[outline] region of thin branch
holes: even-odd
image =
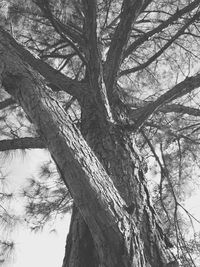
[[[163,166],[152,144],[149,139],[146,135],[143,129],[140,130],[140,131],[142,135],[147,143],[157,162],[160,168],[161,172],[161,177],[159,189],[161,204],[165,213],[170,224],[171,224],[171,220],[169,216],[168,212],[165,206],[163,199],[163,193],[162,186],[164,178],[167,177],[168,173],[167,174],[167,169]]]
[[[200,116],[200,109],[195,108],[186,106],[179,104],[167,104],[157,109],[155,112],[161,112],[165,114],[168,113],[173,113],[171,112],[185,114],[197,117]],[[132,110],[129,111],[129,115],[131,116],[131,119],[134,119],[135,113],[136,110],[139,109],[144,108],[151,103],[153,102],[151,101],[142,100],[140,99],[127,94],[123,99],[123,101],[128,108]]]
[[[124,59],[128,56],[134,51],[142,44],[146,41],[148,41],[150,37],[151,37],[156,34],[161,32],[162,30],[166,28],[172,24],[185,14],[188,13],[196,8],[199,4],[199,0],[196,0],[182,9],[178,10],[169,18],[165,21],[159,25],[159,26],[148,32],[142,36],[129,46],[125,52],[124,55],[123,59]]]
[[[168,127],[164,125],[148,122],[145,122],[145,126],[152,127],[157,129],[162,132],[174,137],[176,139],[184,139],[191,143],[198,144],[198,145],[200,144],[197,140],[193,139],[192,139],[186,135],[181,134],[174,131],[169,127]],[[132,126],[132,130],[133,132],[134,125]]]
[[[199,220],[196,218],[188,211],[179,203],[177,204],[185,211],[188,216],[193,218],[194,220],[200,224],[200,220]]]
[[[50,21],[55,30],[64,40],[68,42],[73,49],[84,63],[86,63],[85,59],[81,52],[74,42],[73,41],[74,37],[75,39],[77,42],[78,40],[75,36],[68,31],[67,30],[67,25],[65,28],[64,25],[57,19],[55,19],[51,11],[48,1],[38,0],[36,2],[36,3],[40,8],[43,12],[45,17]],[[68,36],[67,38],[66,33],[70,34],[69,38]],[[70,39],[71,37],[72,39],[72,40]],[[64,29],[64,34],[63,32]],[[79,41],[80,43],[80,40]]]
[[[192,77],[187,77],[186,79],[175,86],[173,88],[162,95],[156,100],[153,102],[147,105],[137,118],[136,117],[135,124],[135,129],[136,129],[140,128],[145,121],[159,108],[164,105],[176,99],[181,97],[186,94],[199,87],[200,85],[200,74],[198,74]]]
[[[0,103],[0,110],[1,110],[11,105],[16,104],[16,102],[13,98],[9,98],[1,102]]]
[[[186,114],[194,116],[200,116],[200,109],[193,108],[178,104],[168,104],[170,105],[166,105],[158,109],[159,112],[167,113],[171,113],[172,112]]]
[[[10,140],[0,140],[0,151],[14,150],[17,149],[41,149],[46,147],[43,141],[38,137],[32,138],[34,137],[25,137],[23,138],[18,138]]]
[[[33,69],[37,71],[50,83],[55,85],[57,89],[57,91],[61,90],[65,91],[78,99],[80,99],[84,91],[85,87],[81,82],[73,80],[74,79],[69,78],[38,58],[35,57],[27,50],[21,45],[15,41],[15,39],[11,37],[9,33],[7,33],[1,26],[0,28],[0,40],[1,44],[12,49],[12,51],[29,64]]]
[[[127,75],[143,69],[150,65],[153,62],[159,57],[163,54],[163,52],[169,48],[173,42],[184,33],[185,29],[186,29],[196,20],[200,17],[200,12],[197,12],[192,18],[188,20],[186,24],[177,31],[177,32],[164,46],[157,52],[145,62],[141,64],[138,66],[128,69],[121,71],[119,74],[120,77],[124,75]]]

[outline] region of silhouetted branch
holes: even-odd
[[[34,137],[25,137],[23,138],[19,138],[8,140],[0,140],[0,151],[14,150],[17,149],[41,149],[46,147],[43,141],[38,137],[32,138]]]
[[[5,108],[11,105],[16,104],[15,100],[13,98],[9,98],[1,102],[0,103],[0,110]]]
[[[132,25],[137,18],[140,13],[140,12],[144,6],[145,6],[152,1],[150,0],[138,1],[124,0],[122,4],[122,9],[120,17],[120,21],[114,33],[107,56],[107,58],[104,67],[104,73],[106,86],[108,91],[108,95],[112,95],[112,92],[114,84],[116,80],[118,70],[120,65],[122,61],[123,55],[124,52],[132,29]]]
[[[179,10],[179,9],[171,16],[165,21],[160,24],[159,26],[148,32],[139,38],[128,47],[124,54],[123,60],[124,59],[128,56],[134,51],[141,45],[146,41],[148,41],[150,37],[151,37],[156,34],[159,33],[170,25],[172,24],[185,14],[188,13],[196,8],[199,4],[199,0],[195,0],[190,4],[183,8]]]
[[[151,64],[153,62],[159,57],[163,54],[163,52],[171,46],[177,38],[181,36],[184,32],[195,20],[199,19],[200,15],[200,12],[197,12],[192,18],[188,20],[187,21],[184,26],[180,28],[177,32],[162,48],[146,61],[147,62],[142,63],[138,66],[128,69],[124,70],[119,73],[119,76],[121,76],[136,72],[137,71],[141,70],[145,68]]]
[[[85,85],[81,83],[66,76],[38,58],[36,58],[27,50],[21,45],[15,41],[15,39],[10,36],[1,26],[0,28],[0,36],[1,42],[5,47],[9,46],[12,51],[18,55],[26,61],[33,69],[37,71],[50,83],[54,84],[57,89],[57,91],[62,90],[80,99],[81,96],[84,91],[85,87]],[[10,45],[11,43],[12,47]]]

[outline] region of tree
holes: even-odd
[[[178,262],[171,250],[171,245],[165,232],[155,209],[160,210],[160,216],[163,221],[167,218],[169,231],[173,217],[178,218],[177,207],[180,207],[177,183],[177,176],[179,183],[187,177],[188,150],[193,146],[194,156],[198,148],[198,117],[200,113],[192,94],[200,85],[200,76],[197,71],[195,63],[199,57],[199,1],[171,1],[131,0],[117,1],[113,0],[101,1],[45,1],[41,0],[29,1],[8,1],[4,7],[7,19],[3,16],[0,31],[0,68],[2,89],[7,93],[0,104],[2,110],[12,104],[22,107],[30,123],[34,125],[36,131],[30,136],[19,136],[11,140],[1,140],[0,150],[31,148],[47,148],[74,202],[70,231],[67,238],[66,251],[63,266],[138,266],[178,266]],[[145,158],[147,152],[152,153],[160,168],[161,178],[159,189],[159,200],[153,207],[145,175],[148,168]],[[72,111],[71,105],[76,105],[75,115]],[[177,233],[180,229],[178,223],[174,228]],[[155,149],[160,146],[160,157]]]

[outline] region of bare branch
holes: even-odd
[[[13,46],[9,48],[16,54],[20,56],[19,57],[23,58],[31,67],[37,71],[50,83],[55,85],[58,91],[61,90],[65,91],[78,99],[80,99],[84,91],[85,87],[82,83],[79,82],[67,77],[63,74],[56,70],[52,67],[46,63],[39,59],[34,57],[32,54],[21,45],[15,41],[15,39],[10,36],[1,26],[0,28],[0,43],[6,47],[11,46]]]
[[[169,127],[165,125],[158,124],[149,122],[145,122],[145,126],[152,127],[157,129],[162,132],[174,137],[176,139],[183,139],[189,142],[194,144],[198,144],[198,145],[200,144],[199,141],[196,140],[191,138],[186,135],[181,134],[176,131],[173,130]]]
[[[83,6],[85,18],[84,25],[84,33],[87,43],[86,55],[87,63],[87,69],[89,84],[89,88],[94,97],[94,100],[99,108],[100,114],[101,112],[101,117],[109,121],[113,121],[112,115],[108,101],[107,94],[105,86],[103,79],[103,70],[102,66],[101,57],[98,46],[97,33],[97,5],[96,1],[83,0]]]
[[[121,98],[122,96],[122,102],[128,107],[130,119],[134,120],[135,112],[137,112],[137,108],[138,109],[142,110],[148,108],[146,107],[154,102],[152,101],[148,101],[140,99],[129,94],[125,92],[123,92]],[[158,108],[155,112],[161,112],[166,114],[167,113],[173,113],[171,112],[178,113],[187,114],[193,116],[200,116],[200,109],[195,108],[186,106],[179,104],[167,104]],[[183,96],[183,95],[184,94],[180,95]]]
[[[170,25],[176,21],[185,14],[188,13],[196,8],[199,4],[199,0],[196,0],[192,2],[192,3],[181,9],[176,11],[176,13],[175,13],[165,21],[160,24],[159,26],[148,32],[139,38],[128,47],[124,54],[123,60],[124,59],[134,51],[142,44],[146,41],[150,39],[149,38],[156,34],[161,32],[162,30],[166,28]]]
[[[128,74],[133,73],[140,70],[145,68],[148,66],[157,59],[161,55],[162,55],[165,50],[169,48],[174,41],[183,34],[186,29],[196,20],[200,17],[200,12],[197,12],[192,18],[187,21],[184,26],[182,26],[172,38],[156,53],[151,57],[144,63],[143,63],[138,66],[134,67],[130,69],[126,69],[126,70],[120,72],[119,76],[127,75]]]
[[[121,64],[123,56],[131,31],[131,27],[133,23],[137,18],[141,10],[147,3],[152,2],[149,0],[144,1],[146,0],[141,1],[135,0],[124,0],[122,6],[122,11],[120,17],[120,21],[116,29],[110,45],[109,51],[108,52],[106,61],[104,67],[104,75],[106,86],[108,91],[108,95],[112,95],[112,93],[116,79],[120,64]]]
[[[1,102],[0,103],[0,110],[5,108],[11,105],[16,104],[15,100],[13,98],[9,98]]]
[[[165,113],[169,113],[173,112],[178,113],[186,114],[194,116],[200,116],[200,110],[195,108],[189,107],[183,105],[177,104],[169,104],[171,105],[166,105],[158,109],[158,111]]]
[[[53,15],[50,8],[49,3],[48,1],[38,0],[36,2],[36,3],[40,8],[42,11],[44,15],[50,22],[54,28],[55,30],[66,42],[70,44],[70,45],[74,50],[83,62],[86,63],[85,59],[81,52],[74,42],[76,42],[81,45],[83,45],[83,40],[80,39],[82,39],[81,36],[77,36],[77,34],[70,30],[70,28],[65,25],[56,18]]]
[[[14,150],[19,149],[41,149],[46,147],[43,141],[38,137],[23,137],[25,138],[21,138],[9,140],[0,140],[0,151]]]
[[[198,75],[191,77],[187,77],[186,79],[175,86],[173,88],[162,95],[156,100],[153,102],[148,104],[143,110],[140,114],[135,120],[135,129],[136,129],[140,128],[145,121],[157,110],[162,106],[176,99],[181,97],[186,94],[199,87],[200,85],[200,74],[196,74]]]

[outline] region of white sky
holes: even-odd
[[[58,219],[55,223],[51,222],[46,226],[42,232],[35,233],[30,231],[26,225],[18,224],[12,233],[10,233],[10,238],[14,240],[15,246],[15,251],[11,256],[9,262],[4,266],[15,267],[47,267],[61,267],[64,254],[65,244],[70,222],[70,213],[62,219]],[[30,178],[31,176],[37,174],[38,165],[43,161],[48,160],[48,153],[40,150],[32,150],[31,152],[27,152],[26,156],[22,157],[19,153],[13,156],[13,158],[5,160],[1,167],[3,166],[3,171],[8,174],[7,188],[19,195],[20,190],[26,181],[26,178]],[[10,205],[11,209],[14,209],[19,215],[22,208],[22,200],[17,200],[17,197]],[[52,229],[56,229],[56,232],[51,232]]]

